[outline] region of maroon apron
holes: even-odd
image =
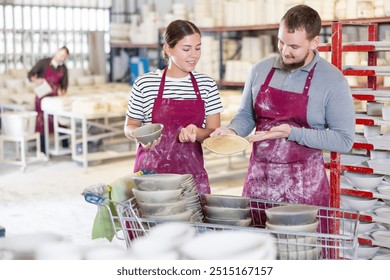
[[[38,132],[42,134],[44,133],[44,114],[41,108],[41,105],[42,99],[48,96],[58,96],[58,89],[62,79],[64,75],[63,71],[55,71],[51,66],[49,61],[49,65],[47,66],[43,76],[51,87],[53,91],[49,94],[44,96],[45,97],[40,98],[36,96],[35,99],[35,107],[36,111],[38,114],[36,120],[36,132]],[[49,116],[49,132],[53,132],[53,120],[52,116]]]
[[[243,196],[267,200],[323,206],[329,206],[330,189],[324,166],[322,151],[304,146],[292,141],[282,138],[277,139],[254,142],[249,166],[244,185]],[[260,89],[254,107],[256,119],[256,131],[265,131],[282,124],[289,124],[295,127],[311,128],[307,121],[308,93],[316,64],[309,73],[302,94],[277,89],[269,86],[270,82],[275,71],[275,67],[270,71],[264,83]],[[327,231],[323,228],[322,232]]]
[[[166,72],[164,70],[157,97],[154,102],[152,113],[152,123],[160,123],[164,125],[161,141],[153,150],[146,150],[140,144],[137,150],[137,154],[134,167],[134,173],[141,169],[145,169],[161,173],[192,174],[195,180],[198,193],[210,193],[210,188],[208,180],[208,176],[204,167],[203,152],[199,141],[180,143],[178,137],[181,129],[191,124],[202,127],[205,115],[205,104],[201,97],[197,83],[192,73],[190,72],[191,81],[196,95],[196,99],[186,100],[176,100],[169,98],[163,98],[163,94],[166,77]]]

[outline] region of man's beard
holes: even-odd
[[[302,60],[302,61],[294,63],[288,64],[284,63],[282,56],[279,52],[279,54],[282,65],[282,70],[287,71],[285,72],[290,72],[299,68],[303,66],[304,66],[305,63],[310,53],[310,51],[308,51],[306,55]]]

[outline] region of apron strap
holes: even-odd
[[[163,68],[162,78],[159,86],[158,95],[156,99],[162,99],[163,95],[164,87],[165,86],[166,76],[167,68],[165,68],[164,70]]]
[[[265,80],[263,85],[268,87],[271,80],[275,71],[275,68],[272,68],[268,74]]]
[[[167,68],[166,67],[163,71],[162,78],[159,86],[158,95],[156,99],[162,99],[163,95],[164,87],[165,85]],[[197,100],[202,100],[201,97],[200,91],[198,85],[194,76],[192,73],[193,72],[189,72],[192,84],[197,98]]]
[[[192,84],[195,91],[195,92],[197,99],[197,100],[201,100],[201,96],[200,91],[198,87],[198,85],[194,76],[192,73],[193,72],[189,72],[191,79]]]

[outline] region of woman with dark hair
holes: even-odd
[[[51,92],[42,96],[36,96],[35,101],[35,108],[37,113],[38,113],[36,121],[36,131],[40,133],[41,141],[41,151],[45,153],[44,130],[44,116],[41,106],[42,99],[47,96],[60,96],[65,95],[68,85],[68,71],[65,62],[69,55],[69,51],[67,47],[63,46],[55,53],[53,57],[44,58],[38,61],[28,73],[28,79],[32,82],[37,85],[41,85],[42,83],[47,82],[51,89]],[[49,129],[51,133],[53,129],[52,117],[49,120],[50,122]]]
[[[157,70],[138,77],[134,82],[126,113],[126,119],[124,127],[124,133],[128,138],[133,139],[131,134],[133,130],[145,124],[154,123],[160,123],[164,125],[162,136],[157,140],[146,145],[139,144],[134,168],[135,172],[141,169],[145,169],[161,173],[192,174],[194,178],[199,193],[211,193],[207,174],[205,169],[201,144],[220,124],[220,114],[223,110],[216,83],[212,78],[194,71],[201,55],[201,35],[199,30],[193,23],[183,20],[172,21],[167,27],[164,36],[163,54],[167,61],[167,67],[162,70]]]

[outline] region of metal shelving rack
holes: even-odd
[[[383,49],[377,49],[374,42],[378,41],[379,37],[379,24],[384,23],[390,24],[390,19],[378,19],[378,21],[374,20],[368,22],[358,21],[336,21],[332,23],[332,44],[331,48],[332,54],[332,63],[342,71],[345,76],[363,76],[367,77],[367,88],[375,92],[377,89],[377,72],[374,70],[355,70],[345,69],[342,64],[342,56],[343,52],[367,52],[368,56],[367,62],[367,66],[377,66],[377,61],[378,51],[387,51]],[[342,37],[343,26],[362,26],[367,28],[368,40],[373,42],[373,45],[343,44]],[[331,185],[333,190],[338,189],[340,194],[369,198],[389,199],[390,198],[375,191],[370,191],[340,188],[340,181],[334,181]],[[341,170],[352,172],[369,174],[390,174],[390,170],[386,173],[364,166],[342,165],[338,162],[335,170],[333,168],[333,175],[339,174]],[[378,118],[363,115],[363,117],[357,116],[356,121],[356,125],[390,125],[390,122],[383,121]],[[353,93],[353,98],[357,100],[370,102],[375,101],[390,101],[390,96],[377,99],[374,94],[368,93],[360,93],[357,91]],[[386,224],[390,224],[390,219],[383,218],[375,215],[365,214],[360,214],[360,221],[367,222],[377,222]],[[371,239],[363,237],[358,237],[359,244],[363,245],[389,247],[389,244],[382,244]],[[367,153],[375,149],[374,145],[367,143],[355,142],[352,148],[367,150]],[[341,158],[337,154],[336,157]]]

